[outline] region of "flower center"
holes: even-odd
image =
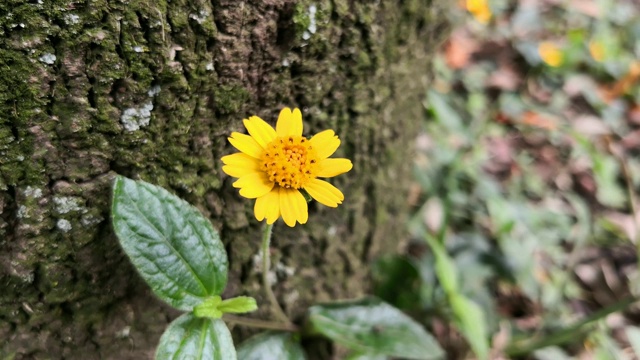
[[[310,180],[315,178],[319,170],[319,161],[316,152],[306,138],[301,136],[288,136],[277,138],[268,144],[261,158],[261,169],[267,173],[269,180],[281,187],[298,189],[303,187]]]

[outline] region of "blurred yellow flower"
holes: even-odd
[[[555,44],[551,42],[541,42],[538,47],[538,52],[542,60],[549,66],[556,67],[562,64],[564,56],[562,52],[559,47]]]
[[[478,21],[484,24],[487,24],[491,18],[492,14],[487,0],[466,0],[466,8],[476,19]]]
[[[604,60],[606,53],[605,54],[605,49],[602,43],[598,41],[594,40],[591,40],[588,45],[589,52],[591,56],[594,60],[598,62],[602,62]]]
[[[312,198],[329,207],[337,207],[344,199],[342,192],[331,184],[318,178],[330,178],[352,170],[351,160],[340,158],[329,158],[339,147],[340,141],[333,130],[325,130],[308,139],[302,135],[303,125],[300,109],[285,108],[280,112],[275,129],[259,117],[253,116],[243,121],[250,135],[234,132],[227,140],[241,152],[222,157],[224,165],[222,169],[228,175],[239,178],[232,186],[240,189],[240,196],[255,200],[254,211],[256,218],[260,221],[266,218],[267,224],[273,224],[280,216],[288,226],[293,227],[297,222],[303,224],[307,222],[308,216],[307,202],[301,190],[306,191]]]

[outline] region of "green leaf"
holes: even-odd
[[[344,346],[357,352],[375,355],[383,355],[411,359],[442,359],[444,354],[442,350],[430,334],[419,324],[396,308],[376,298],[365,298],[360,300],[332,303],[314,306],[309,309],[309,320],[315,331]]]
[[[459,288],[458,281],[458,276],[457,269],[453,261],[448,254],[445,247],[438,241],[438,239],[429,234],[425,234],[425,239],[429,245],[435,257],[435,268],[436,274],[441,285],[447,295],[450,296],[457,293]]]
[[[270,360],[274,359],[283,360],[302,360],[306,359],[304,352],[300,344],[292,338],[292,335],[288,333],[270,332],[265,332],[251,338],[241,344],[238,349],[238,358],[244,360]]]
[[[157,296],[177,309],[189,311],[210,296],[219,295],[226,286],[228,265],[226,252],[217,232],[210,223],[196,208],[161,188],[144,182],[131,180],[118,175],[115,180],[113,189],[112,220],[115,232],[125,252],[139,272]]]
[[[387,356],[383,355],[376,355],[357,353],[351,353],[353,354],[349,354],[345,360],[387,360],[388,358]]]
[[[243,296],[227,299],[222,301],[218,307],[219,310],[223,313],[245,313],[254,311],[258,309],[258,307],[255,299],[251,297]]]
[[[486,321],[482,309],[474,302],[459,294],[456,294],[449,299],[453,311],[459,323],[459,328],[462,332],[476,355],[480,359],[488,359],[490,349],[488,341],[488,332],[486,326]]]
[[[255,299],[250,297],[242,296],[225,300],[223,301],[220,296],[216,296],[207,299],[193,308],[193,312],[196,317],[207,317],[217,319],[221,317],[225,313],[244,313],[254,311],[258,308]]]
[[[236,352],[230,332],[223,321],[218,319],[198,318],[191,314],[190,312],[179,317],[171,323],[162,336],[156,351],[155,360],[171,359],[210,360],[228,360],[237,359]]]
[[[223,313],[220,311],[219,306],[222,301],[221,297],[217,295],[207,299],[193,308],[193,314],[197,317],[206,317],[210,318],[215,319],[221,318]]]
[[[427,104],[424,104],[426,108],[431,109],[437,120],[441,123],[449,130],[459,131],[462,135],[464,132],[463,121],[461,117],[446,100],[445,96],[435,91],[428,91],[427,96]]]

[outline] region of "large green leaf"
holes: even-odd
[[[119,176],[115,180],[113,191],[112,218],[114,229],[126,254],[156,295],[177,309],[188,311],[209,297],[220,294],[226,286],[228,265],[226,252],[217,232],[206,218],[195,208],[162,188],[140,181],[135,181]]]
[[[358,352],[374,355],[385,355],[410,359],[443,359],[443,352],[435,340],[423,327],[396,308],[376,298],[366,298],[360,300],[332,303],[314,306],[309,309],[309,319],[315,331],[348,348]]]
[[[292,334],[276,332],[266,332],[251,338],[240,345],[238,349],[238,358],[244,360],[270,360],[274,359],[283,360],[303,360],[306,358],[303,350],[300,344],[292,338]]]
[[[199,318],[190,313],[188,313],[179,317],[171,323],[162,336],[156,351],[155,360],[171,359],[210,360],[231,360],[236,359],[236,352],[231,335],[227,327],[223,321],[219,319]]]

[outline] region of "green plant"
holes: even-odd
[[[195,359],[236,359],[238,353],[241,359],[305,359],[305,354],[298,340],[305,336],[324,336],[361,355],[384,357],[393,356],[411,359],[440,359],[444,354],[434,339],[417,323],[394,307],[376,298],[366,298],[355,301],[318,304],[309,309],[309,318],[306,326],[300,327],[291,322],[277,304],[267,282],[264,289],[272,303],[272,312],[279,318],[276,322],[228,316],[232,314],[250,312],[258,308],[255,299],[246,295],[223,300],[220,296],[227,283],[227,255],[217,232],[197,209],[162,188],[143,182],[116,176],[113,188],[112,220],[115,232],[125,252],[142,277],[159,298],[175,308],[186,312],[171,323],[161,338],[156,351],[156,359],[190,358]],[[272,329],[245,342],[236,350],[224,319],[243,325]],[[269,266],[268,249],[273,223],[266,226],[262,239],[264,274]]]

